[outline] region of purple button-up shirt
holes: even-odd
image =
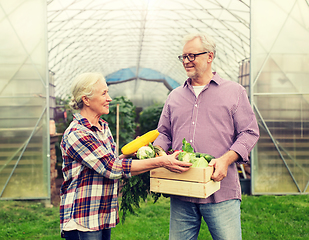
[[[189,78],[182,86],[178,87],[169,94],[162,112],[158,126],[158,130],[160,134],[153,144],[158,145],[167,150],[171,147],[176,150],[181,150],[183,137],[193,146],[195,152],[206,153],[212,155],[217,158],[221,156],[229,150],[233,150],[242,157],[237,162],[247,162],[249,154],[259,138],[259,130],[255,115],[249,102],[245,88],[235,82],[222,79],[216,72],[211,81],[204,88],[197,98],[195,94]],[[241,191],[238,172],[235,162],[228,167],[227,176],[222,180],[220,189],[209,197],[205,199],[178,196],[183,200],[198,203],[215,203],[231,199],[241,199]]]

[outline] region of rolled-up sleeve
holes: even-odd
[[[248,157],[250,152],[253,148],[259,138],[259,129],[254,112],[248,100],[245,90],[240,95],[238,103],[234,111],[233,116],[234,121],[235,125],[236,138],[230,149],[238,153],[242,158],[237,162],[246,162],[249,160]]]

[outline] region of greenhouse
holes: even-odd
[[[259,124],[260,138],[250,156],[251,167],[250,172],[251,193],[256,195],[269,194],[309,194],[309,4],[307,0],[195,0],[191,1],[179,0],[30,0],[16,1],[0,0],[0,153],[0,199],[40,199],[49,201],[53,191],[51,187],[56,174],[53,144],[61,134],[54,129],[54,120],[57,124],[57,106],[56,99],[68,100],[72,81],[78,74],[85,72],[100,72],[104,75],[109,86],[109,91],[112,98],[123,96],[130,100],[137,108],[143,109],[157,103],[163,104],[171,91],[184,83],[187,78],[186,73],[177,57],[182,53],[182,37],[186,34],[195,31],[205,32],[214,37],[217,43],[217,55],[213,64],[213,70],[219,73],[223,78],[238,82],[246,88],[249,99]]]

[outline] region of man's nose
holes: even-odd
[[[184,57],[183,58],[183,63],[189,63],[190,61],[189,62],[188,56]]]

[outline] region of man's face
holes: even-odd
[[[195,57],[195,60],[191,62],[186,58],[183,62],[183,65],[187,73],[187,76],[193,80],[201,77],[205,74],[207,67],[207,60],[208,54],[203,54]],[[183,50],[183,54],[195,54],[200,53],[205,51],[202,46],[201,40],[199,38],[195,38],[184,45]]]

